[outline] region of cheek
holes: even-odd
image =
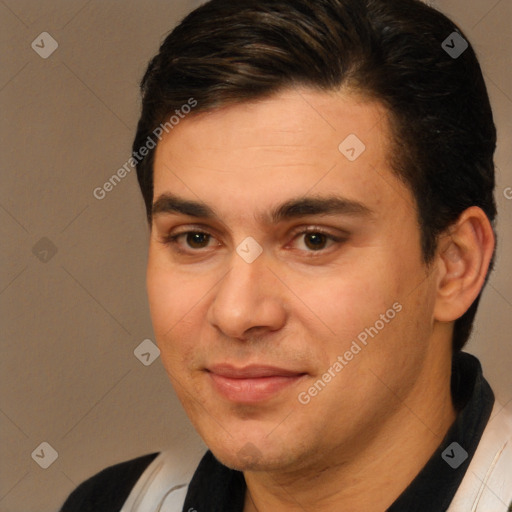
[[[156,336],[165,336],[171,330],[178,328],[180,321],[186,321],[186,317],[193,312],[194,306],[200,302],[201,296],[205,294],[201,289],[198,282],[191,275],[185,276],[170,265],[168,259],[163,250],[157,247],[150,247],[146,279],[146,284],[151,316]]]
[[[162,361],[168,372],[176,377],[183,374],[186,368],[196,368],[201,362],[198,354],[205,351],[200,349],[206,311],[208,296],[208,291],[212,289],[214,282],[205,275],[199,276],[188,273],[181,272],[169,264],[167,255],[159,248],[150,247],[146,279],[146,283],[152,323],[157,343],[160,349]]]
[[[315,312],[325,325],[339,337],[343,339],[353,337],[362,329],[373,324],[377,320],[399,300],[400,290],[396,279],[391,274],[389,269],[385,272],[379,271],[379,265],[372,264],[362,265],[358,262],[351,265],[346,265],[332,272],[330,277],[321,282],[308,282],[303,279],[297,281],[295,290],[298,296],[303,297],[306,304]]]
[[[183,325],[187,320],[187,313],[192,308],[188,305],[191,301],[188,296],[193,288],[180,283],[176,275],[158,263],[158,259],[150,252],[147,273],[146,282],[151,318],[156,340],[161,352],[162,361],[168,370],[181,346],[175,342],[179,340],[182,344],[183,338],[179,336],[183,330]]]
[[[149,263],[147,277],[147,290],[151,316],[154,330],[157,338],[163,336],[176,322],[178,318],[178,312],[176,306],[180,306],[176,294],[169,291],[174,289],[172,281],[165,272],[160,271]]]
[[[352,265],[348,265],[333,274],[333,279],[314,292],[309,291],[308,302],[313,310],[318,312],[323,324],[329,328],[329,332],[324,341],[322,349],[327,357],[331,364],[348,350],[358,351],[356,356],[348,355],[355,363],[350,363],[351,368],[369,366],[377,371],[378,368],[400,372],[400,365],[408,365],[407,357],[415,357],[425,350],[424,344],[416,342],[410,346],[410,339],[424,338],[430,333],[425,328],[428,321],[428,311],[425,311],[425,303],[430,300],[431,291],[421,266],[383,254],[375,247],[374,259],[364,262],[360,259]],[[307,294],[307,289],[303,286],[302,293]],[[345,380],[341,378],[337,382]]]

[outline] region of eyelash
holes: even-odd
[[[194,254],[199,254],[208,248],[194,249],[190,248],[186,251],[179,246],[178,239],[191,234],[197,234],[204,235],[215,238],[212,234],[202,230],[190,230],[174,234],[169,234],[163,237],[161,241],[164,245],[172,246],[175,251],[181,254],[191,255]],[[325,236],[327,240],[338,244],[346,240],[346,237],[338,237],[320,228],[316,228],[312,227],[312,228],[302,230],[293,234],[293,240],[301,236],[304,236],[310,234],[317,234]],[[308,257],[313,257],[324,254],[330,248],[321,248],[323,249],[305,251],[308,253]]]

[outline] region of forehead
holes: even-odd
[[[163,193],[171,193],[190,200],[203,200],[226,212],[237,209],[239,215],[265,209],[267,205],[281,203],[288,197],[296,197],[313,193],[317,195],[335,193],[348,199],[360,202],[363,198],[371,210],[385,199],[393,201],[396,194],[410,204],[410,195],[401,182],[396,179],[389,165],[390,139],[387,112],[379,103],[341,92],[333,93],[318,92],[306,89],[294,89],[282,92],[270,98],[254,102],[234,105],[217,110],[194,115],[184,119],[167,134],[157,146],[154,164],[154,201]]]

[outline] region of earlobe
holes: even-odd
[[[465,313],[479,294],[484,284],[494,249],[495,241],[493,229],[485,213],[479,207],[471,207],[463,212],[457,221],[440,237],[437,254],[438,271],[437,294],[434,316],[436,320],[446,322],[454,321]]]

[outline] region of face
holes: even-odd
[[[187,414],[210,449],[222,463],[241,470],[298,468],[302,465],[350,457],[355,449],[375,434],[396,407],[396,394],[404,398],[413,392],[424,369],[432,335],[435,284],[422,261],[419,229],[412,194],[394,175],[388,162],[391,148],[385,109],[348,93],[326,93],[294,89],[262,101],[233,106],[183,119],[157,146],[154,168],[154,216],[151,229],[147,283],[152,319],[162,361]]]

